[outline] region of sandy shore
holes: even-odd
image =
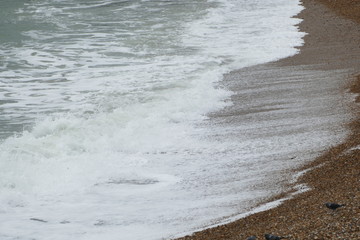
[[[220,240],[245,239],[250,236],[255,236],[259,239],[264,239],[264,233],[270,233],[295,239],[360,239],[360,134],[359,107],[355,102],[360,102],[360,98],[348,92],[360,93],[360,1],[356,0],[303,0],[303,5],[307,8],[297,17],[305,19],[300,26],[301,30],[309,33],[305,38],[305,43],[299,55],[273,63],[273,67],[288,68],[292,66],[311,68],[315,70],[327,71],[330,75],[343,78],[338,90],[343,97],[353,96],[353,103],[343,100],[350,103],[343,108],[352,109],[352,113],[348,116],[354,120],[348,124],[349,133],[345,142],[337,146],[331,148],[321,156],[291,173],[286,173],[291,175],[301,171],[311,169],[299,178],[297,184],[305,184],[312,189],[285,201],[278,207],[251,215],[231,223],[208,229],[179,239],[184,240]],[[335,202],[347,205],[334,211],[325,207],[324,202]],[[271,200],[281,199],[290,192],[275,197]]]

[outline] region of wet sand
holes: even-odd
[[[259,239],[264,239],[264,233],[270,233],[295,239],[360,239],[360,134],[359,107],[356,102],[360,102],[360,83],[360,1],[356,0],[302,0],[306,9],[297,17],[304,19],[300,26],[301,30],[309,33],[305,38],[305,43],[298,55],[272,63],[241,70],[224,78],[240,78],[249,75],[271,79],[281,77],[280,81],[285,81],[287,77],[302,75],[302,79],[309,79],[308,83],[302,80],[300,84],[310,84],[308,88],[315,90],[288,97],[302,98],[301,104],[306,104],[306,98],[312,99],[325,106],[329,99],[321,98],[321,92],[325,90],[337,96],[342,96],[342,99],[336,99],[337,108],[344,109],[337,114],[345,115],[346,122],[342,123],[341,117],[334,115],[336,121],[327,123],[332,131],[346,131],[347,137],[342,144],[331,147],[319,157],[314,159],[292,171],[279,175],[279,180],[285,186],[292,176],[299,172],[306,172],[294,183],[289,184],[284,189],[289,190],[265,201],[269,201],[287,198],[295,189],[291,191],[292,186],[307,186],[311,189],[286,200],[276,208],[256,213],[236,221],[209,229],[179,239],[182,240],[220,240],[245,239],[249,236],[255,236]],[[324,202],[335,202],[347,205],[334,211],[325,207]],[[330,109],[322,109],[319,114],[332,114]],[[231,89],[236,89],[235,81],[229,81]],[[234,109],[232,119],[237,122],[237,113]],[[334,84],[328,86],[334,79],[338,81]],[[317,84],[322,87],[320,91],[316,88]],[[314,123],[315,128],[323,125]],[[241,96],[235,94],[235,100]],[[338,124],[347,124],[340,128]],[[277,69],[275,72],[268,69]]]

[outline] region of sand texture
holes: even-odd
[[[345,17],[353,20],[359,23],[360,23],[360,1],[358,0],[318,0],[318,1],[323,3],[336,12],[341,15]]]
[[[282,69],[288,69],[292,67],[307,69],[311,68],[315,71],[325,71],[334,77],[343,78],[343,84],[339,85],[338,93],[351,98],[343,107],[352,111],[347,117],[348,138],[341,144],[331,147],[316,159],[288,174],[291,175],[301,171],[307,171],[298,180],[297,184],[305,184],[312,189],[285,201],[278,207],[251,215],[231,223],[212,228],[179,239],[182,240],[235,240],[246,239],[250,236],[255,236],[259,239],[265,239],[264,234],[269,233],[294,239],[360,239],[360,123],[359,119],[360,83],[360,0],[303,0],[303,5],[307,8],[297,17],[305,19],[300,26],[301,30],[309,33],[305,38],[305,43],[298,55],[268,65]],[[328,209],[324,202],[334,202],[346,205],[335,210]],[[275,200],[285,197],[288,192],[267,200]]]

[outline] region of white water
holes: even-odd
[[[19,30],[20,44],[14,39],[2,39],[0,72],[2,101],[0,106],[3,140],[0,146],[0,239],[48,239],[87,240],[96,239],[147,240],[164,238],[210,225],[216,220],[249,210],[253,201],[273,193],[275,189],[260,189],[252,186],[265,181],[266,159],[279,153],[273,138],[265,140],[260,148],[250,139],[239,142],[233,139],[223,142],[210,137],[214,133],[212,127],[204,123],[208,114],[233,104],[227,100],[232,93],[218,85],[224,74],[232,70],[275,60],[298,53],[295,47],[301,45],[303,33],[299,33],[295,26],[300,20],[291,17],[302,9],[297,1],[282,0],[242,1],[229,0],[188,2],[182,1],[118,1],[110,0],[94,1],[47,0],[27,2],[15,8],[12,17],[23,27]],[[270,168],[280,168],[280,162]],[[295,144],[298,139],[287,139]],[[40,219],[47,222],[35,221],[30,218]]]

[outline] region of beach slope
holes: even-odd
[[[256,213],[231,223],[204,230],[179,239],[182,240],[235,240],[245,239],[250,236],[255,236],[259,239],[264,239],[264,234],[269,233],[294,239],[360,239],[360,140],[359,99],[360,87],[360,2],[353,0],[340,0],[336,1],[324,0],[302,0],[305,9],[298,17],[304,19],[300,26],[301,31],[308,33],[305,39],[305,44],[300,50],[300,54],[272,63],[272,67],[279,68],[287,68],[291,66],[305,66],[317,70],[326,71],[343,82],[337,91],[344,96],[344,107],[351,110],[347,127],[349,135],[343,143],[333,147],[329,146],[328,150],[319,157],[290,174],[294,174],[302,171],[306,172],[298,180],[296,184],[308,186],[310,190],[296,195],[275,208]],[[325,206],[325,202],[334,202],[346,205],[333,211]],[[288,197],[285,193],[270,199],[274,200]]]

